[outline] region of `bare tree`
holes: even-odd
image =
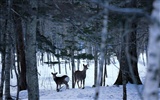
[[[149,38],[148,55],[148,67],[146,77],[144,88],[143,95],[144,100],[158,100],[159,96],[158,94],[159,89],[160,73],[160,52],[158,48],[160,48],[160,18],[159,20],[160,16],[160,0],[155,0],[153,3],[153,5],[154,9],[153,9],[151,17],[153,22],[151,24],[149,28]]]

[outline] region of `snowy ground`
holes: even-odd
[[[95,92],[95,88],[87,87],[84,89],[72,89],[64,90],[61,92],[56,92],[56,91],[52,89],[48,89],[48,90],[46,89],[40,90],[40,99],[43,100],[94,100]],[[123,97],[122,90],[123,92],[122,87],[123,86],[116,87],[118,86],[111,86],[107,87],[101,87],[100,89],[100,93],[99,100],[123,100],[122,97]],[[127,86],[127,96],[128,100],[140,100],[140,97],[137,95],[139,95],[137,91],[133,85],[129,84]],[[21,100],[27,100],[27,91],[22,91],[20,94],[20,96]],[[137,86],[140,88],[141,90],[141,86]]]
[[[58,100],[62,100],[60,99],[67,100],[93,100],[95,95],[95,88],[92,88],[92,86],[94,82],[94,70],[93,72],[94,67],[92,63],[91,63],[88,70],[87,69],[86,85],[85,89],[79,89],[76,87],[75,89],[69,88],[71,89],[66,90],[65,87],[63,88],[61,92],[56,92],[56,87],[55,83],[52,78],[51,72],[58,72],[58,66],[55,66],[55,70],[47,65],[41,66],[43,65],[39,65],[38,68],[38,72],[40,73],[39,78],[40,97],[41,100],[54,100],[52,99]],[[116,87],[118,86],[113,86],[113,84],[115,81],[117,77],[118,73],[118,67],[119,65],[117,61],[115,61],[115,63],[108,66],[107,68],[108,78],[106,78],[106,85],[108,85],[108,87],[100,87],[100,93],[99,100],[122,100],[123,94],[122,95],[123,91],[122,86]],[[137,89],[138,88],[141,93],[142,89],[142,85],[138,86],[133,85],[131,84],[127,84],[127,96],[128,100],[141,100],[138,92]],[[142,59],[143,58],[139,58],[139,65],[138,63],[139,69],[139,73],[142,81],[144,81],[144,77],[146,72],[146,66],[143,64]],[[21,91],[20,94],[20,99],[23,100],[27,100],[27,91]],[[16,94],[16,88],[11,88],[11,92],[12,96],[15,96]],[[70,78],[71,76],[71,71],[68,65],[67,70],[67,74]],[[58,75],[60,76],[66,74],[64,69],[65,68],[64,66],[63,64],[60,66],[64,67],[64,68],[62,68],[63,73]],[[14,77],[12,80],[11,78],[11,83],[12,85],[16,84]],[[83,63],[86,64],[85,60],[84,62],[83,60],[80,66],[82,70]],[[71,78],[69,84],[71,88],[71,80]]]

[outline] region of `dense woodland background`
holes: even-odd
[[[19,91],[28,90],[28,100],[39,100],[38,77],[37,66],[37,62],[44,63],[54,66],[55,64],[59,64],[59,73],[66,69],[61,69],[61,58],[67,64],[71,63],[72,73],[79,68],[79,64],[81,59],[86,59],[89,66],[90,60],[94,60],[94,81],[93,86],[105,86],[105,77],[107,77],[106,66],[111,63],[110,58],[116,55],[120,64],[119,74],[114,84],[115,85],[124,85],[124,100],[126,99],[125,87],[128,82],[135,84],[142,84],[138,72],[137,60],[139,55],[142,53],[148,53],[149,31],[149,25],[154,22],[160,30],[158,17],[153,17],[159,14],[156,14],[151,15],[151,11],[154,10],[152,4],[153,4],[153,0],[146,0],[148,1],[140,0],[93,0],[0,0],[0,50],[2,62],[1,74],[0,95],[2,99],[4,95],[6,100],[12,99],[10,92],[10,79],[12,76],[12,72],[16,73],[17,81],[17,100]],[[155,1],[155,9],[159,9],[158,6],[160,6],[159,0]],[[44,53],[47,53],[47,63],[43,59]],[[149,69],[154,72],[158,71],[155,75],[159,75],[159,70],[155,70]],[[74,88],[74,80],[72,83],[72,88]],[[58,62],[53,59],[51,58],[57,58]],[[155,56],[157,54],[151,54],[151,56]],[[79,62],[76,66],[75,61]],[[38,52],[39,56],[35,56]],[[157,29],[157,34],[160,34]],[[71,78],[74,78],[73,73]]]

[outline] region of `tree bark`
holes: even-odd
[[[37,13],[38,0],[30,0],[29,2],[28,0],[29,6],[34,13],[35,14],[30,15],[27,20],[27,25],[26,42],[26,53],[25,51],[26,59],[26,74],[27,84],[28,96],[28,100],[39,100],[39,90],[38,79],[38,75],[36,59],[36,36],[37,20]]]
[[[11,99],[10,90],[10,76],[11,62],[11,45],[10,44],[12,43],[7,42],[8,41],[12,40],[10,39],[9,38],[9,34],[7,34],[6,39],[6,45],[7,44],[6,48],[5,61],[5,99],[8,99],[6,100]]]
[[[3,92],[4,88],[5,74],[5,53],[6,49],[5,51],[6,47],[5,45],[2,45],[1,50],[2,50],[1,53],[2,64],[1,75],[0,88],[0,100],[2,100],[4,91]],[[5,44],[5,32],[3,31],[2,30],[0,36],[1,34],[1,40],[2,38],[1,43]],[[7,26],[7,24],[4,25]],[[1,27],[2,29],[2,26]]]
[[[115,81],[114,85],[123,85],[123,80],[128,78],[125,76],[123,76],[127,74],[125,73],[130,71],[128,69],[127,65],[128,67],[127,62],[127,58],[125,52],[125,47],[127,46],[125,42],[126,42],[126,35],[122,35],[124,34],[125,34],[125,32],[126,30],[124,29],[127,29],[125,25],[126,25],[126,22],[124,21],[122,21],[122,26],[123,30],[121,34],[123,34],[120,36],[122,36],[121,39],[121,47],[120,54],[118,54],[119,56],[118,61],[119,59],[120,67],[120,68],[118,76],[116,82]],[[128,82],[127,80],[126,83]]]
[[[98,52],[97,45],[95,45],[94,50],[94,83],[93,87],[97,86],[96,85],[97,78],[98,64]]]
[[[1,76],[0,90],[0,100],[2,100],[3,96],[4,83],[5,79],[5,52],[4,51],[1,53],[2,63]],[[4,47],[3,49],[5,50]]]
[[[127,39],[128,37],[127,42],[128,46],[127,46],[128,48],[126,50],[127,60],[129,68],[129,71],[131,78],[129,78],[129,82],[131,82],[133,84],[142,84],[142,83],[139,76],[137,63],[138,63],[137,44],[137,36],[136,38],[137,34],[136,29],[137,29],[137,25],[136,20],[132,20],[130,26],[131,24],[131,29],[132,31],[126,36],[128,36]]]
[[[104,68],[104,73],[103,78],[103,82],[102,86],[105,86],[106,82],[107,72],[107,59],[105,54],[105,61],[104,65],[105,63]]]
[[[72,47],[71,54],[71,59],[72,71],[72,88],[75,88],[75,83],[76,85],[74,75],[75,70],[75,66],[74,55],[74,51]]]
[[[124,27],[124,23],[128,24],[126,25],[125,25],[123,34],[127,34],[122,36],[125,36],[121,38],[124,38],[123,43],[126,44],[127,42],[127,45],[126,45],[121,48],[121,52],[124,51],[124,53],[121,53],[120,58],[120,69],[117,80],[116,81],[114,84],[115,85],[122,85],[123,82],[122,77],[123,77],[122,74],[123,66],[126,67],[125,70],[127,73],[127,78],[126,76],[127,82],[126,80],[127,84],[129,82],[133,84],[142,84],[142,83],[139,76],[138,72],[138,68],[137,64],[138,60],[137,53],[137,49],[136,34],[136,21],[135,23],[133,19],[131,22],[128,22],[126,19],[125,22],[122,22]],[[130,29],[130,33],[126,33],[128,32],[128,29]],[[129,26],[130,25],[132,26]]]
[[[9,0],[7,2],[7,12],[8,16],[7,21],[6,25],[7,23],[6,31],[5,40],[6,42],[5,43],[6,47],[5,52],[5,99],[8,100],[13,98],[11,98],[10,89],[10,75],[11,61],[11,36],[12,32],[10,31],[12,31],[11,24],[12,23],[11,16],[11,10],[12,2],[13,1]]]
[[[160,52],[158,48],[160,48],[160,18],[159,20],[160,16],[160,0],[155,0],[153,4],[154,10],[153,8],[152,14],[151,16],[153,20],[152,21],[152,22],[149,27],[149,36],[148,53],[148,67],[146,76],[145,85],[144,83],[143,98],[145,100],[158,100],[159,98],[159,90],[160,74]]]
[[[17,36],[17,40],[16,40],[17,42],[16,43],[17,47],[16,45],[17,49],[17,55],[19,59],[20,67],[19,65],[20,69],[21,69],[19,75],[20,73],[19,86],[19,91],[24,90],[28,89],[27,88],[26,75],[26,68],[25,55],[24,40],[22,28],[22,22],[21,18],[17,15],[15,13],[14,17],[15,15],[14,24],[15,22],[14,26],[15,25],[17,35],[15,36]],[[18,8],[16,7],[14,7],[17,12]]]
[[[124,41],[126,40],[126,37],[122,37],[123,41],[122,39],[121,50],[121,55],[120,62],[121,70],[120,68],[121,72],[121,74],[123,89],[123,100],[127,100],[127,92],[126,85],[128,81],[128,77],[126,76],[129,76],[128,72],[129,72],[128,68],[127,65],[128,67],[126,53],[125,54],[125,49],[127,46]]]

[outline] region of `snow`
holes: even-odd
[[[72,89],[71,86],[71,69],[70,71],[68,64],[67,67],[67,74],[70,78],[69,84],[70,88],[71,89],[65,89],[65,86],[63,86],[60,92],[57,92],[56,89],[56,85],[53,79],[52,78],[51,72],[58,72],[58,66],[54,66],[55,69],[54,70],[52,65],[52,67],[44,64],[43,66],[39,64],[38,65],[39,79],[40,98],[40,100],[54,100],[52,99],[59,100],[93,100],[95,95],[95,87],[93,88],[92,86],[94,82],[94,66],[93,61],[91,61],[89,67],[86,74],[87,74],[86,81],[85,89],[79,89],[78,90],[77,85],[75,89]],[[106,86],[100,87],[100,91],[99,100],[122,100],[123,98],[123,87],[121,86],[114,86],[113,84],[115,81],[117,77],[118,73],[119,64],[117,60],[115,60],[114,64],[109,64],[111,65],[107,66],[107,72],[108,76],[106,79]],[[143,86],[141,85],[135,85],[127,83],[127,99],[130,100],[141,100],[138,92],[139,90],[141,94]],[[142,56],[140,56],[138,65],[140,77],[141,77],[142,83],[144,80],[146,71],[146,67],[147,66],[143,65],[142,59]],[[26,90],[20,92],[20,100],[28,100],[27,97],[27,92]],[[14,98],[16,95],[16,87],[12,87],[11,90],[11,94]],[[61,64],[62,68],[62,73],[57,75],[60,76],[66,74],[64,64]],[[14,85],[16,84],[15,76],[12,80],[11,78],[11,84]],[[83,60],[80,65],[80,69],[82,69],[83,65],[83,63],[86,64],[86,62],[87,61]]]
[[[95,92],[95,88],[89,87],[84,88],[86,89],[67,89],[67,90],[65,89],[60,92],[56,92],[55,89],[46,89],[40,90],[40,99],[43,100],[72,100],[70,99],[79,100],[94,100]],[[108,87],[100,87],[100,93],[99,100],[122,100],[123,96],[122,91],[123,91],[122,86],[116,87],[118,86],[110,86]],[[135,90],[135,86],[131,84],[128,84],[127,87],[127,96],[128,100],[140,100],[140,97],[137,95],[139,95],[136,89]],[[20,92],[20,99],[23,100],[27,100],[27,91],[24,91]],[[142,85],[138,86],[138,88],[142,90],[142,86],[140,86]]]

